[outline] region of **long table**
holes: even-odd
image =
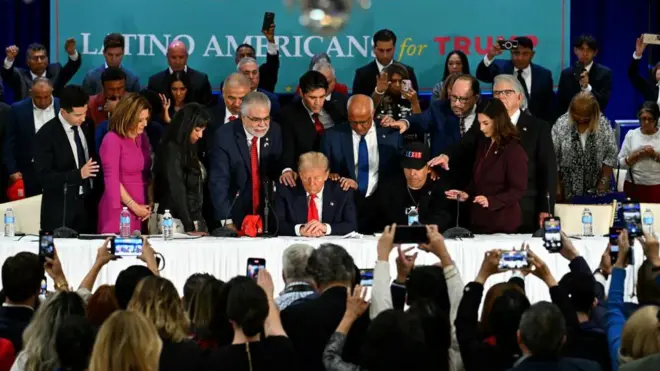
[[[247,259],[253,257],[266,258],[267,269],[273,274],[276,293],[285,288],[282,276],[282,252],[292,243],[306,243],[316,247],[324,243],[334,243],[342,246],[351,254],[359,268],[373,268],[377,257],[377,238],[370,236],[358,238],[325,237],[316,239],[283,237],[266,239],[258,238],[218,238],[206,237],[194,239],[178,239],[163,242],[162,237],[155,237],[150,240],[155,250],[164,256],[166,265],[161,275],[171,280],[182,295],[185,281],[192,273],[207,272],[225,281],[235,276],[245,274]],[[568,262],[558,254],[550,254],[543,247],[541,239],[522,235],[492,235],[460,240],[449,240],[445,243],[466,284],[474,279],[481,265],[485,252],[492,249],[506,249],[519,248],[522,243],[529,243],[531,249],[545,261],[558,280],[569,271]],[[77,287],[95,260],[97,250],[103,240],[57,239],[55,243],[65,273],[70,284]],[[592,270],[598,268],[602,253],[607,248],[607,238],[591,237],[572,241],[580,253],[585,258]],[[37,237],[27,236],[19,238],[0,237],[0,262],[21,251],[37,251]],[[128,266],[143,263],[132,256],[109,263],[101,272],[96,282],[96,287],[102,284],[114,284],[119,273]],[[535,277],[527,276],[526,289],[530,301],[550,300],[548,290],[544,283]],[[417,260],[417,265],[428,265],[438,262],[436,257],[420,250]],[[512,273],[506,272],[490,277],[486,286],[508,280]],[[396,277],[395,250],[390,257],[392,277]],[[629,295],[633,286],[632,275],[629,268],[626,290]],[[635,251],[636,262],[642,263],[642,247],[636,246]]]

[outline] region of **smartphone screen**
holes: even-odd
[[[544,220],[544,235],[543,239],[544,243],[544,247],[550,252],[556,253],[560,251],[562,246],[561,239],[561,225],[559,217],[551,217]]]
[[[639,203],[633,202],[624,202],[621,206],[624,225],[627,230],[630,238],[641,236],[642,234],[641,211]]]
[[[360,269],[360,275],[361,277],[360,281],[360,285],[364,287],[371,287],[373,284],[373,276],[374,270],[372,269]]]
[[[256,279],[258,274],[260,270],[262,270],[266,268],[266,260],[263,258],[248,258],[247,263],[246,276],[253,279]]]
[[[50,259],[54,258],[54,246],[53,233],[49,231],[40,231],[39,236],[39,257],[40,261],[45,262],[45,257]]]
[[[47,281],[46,277],[43,277],[41,283],[40,295],[43,296],[45,296],[47,293]]]
[[[610,255],[612,264],[615,264],[618,259],[619,252],[618,239],[622,228],[616,227],[611,227],[609,233]]]
[[[426,225],[412,225],[408,226],[397,226],[394,237],[393,243],[397,244],[406,243],[428,243],[428,238],[426,229]]]
[[[140,256],[142,252],[143,245],[143,241],[141,237],[137,237],[123,238],[117,237],[111,240],[111,254],[119,256]]]
[[[523,250],[515,250],[511,251],[504,251],[499,263],[499,268],[509,270],[516,269],[520,269],[527,268],[528,266],[527,252]]]

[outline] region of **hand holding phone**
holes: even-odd
[[[503,251],[501,255],[498,267],[501,270],[519,270],[524,269],[529,267],[527,251],[523,250],[513,250],[509,251]]]
[[[262,29],[262,31],[269,31],[272,25],[274,25],[275,14],[272,12],[265,12],[263,20]]]
[[[115,237],[111,239],[111,246],[110,251],[111,255],[114,255],[119,257],[124,256],[133,256],[137,257],[142,254],[143,246],[143,239],[140,237],[131,237],[127,238]]]
[[[618,244],[619,236],[623,228],[617,227],[610,227],[609,232],[609,237],[610,253],[609,253],[611,261],[611,265],[613,265],[617,262],[619,254],[619,248]]]
[[[544,219],[543,225],[544,229],[544,234],[543,238],[544,246],[548,251],[552,253],[556,253],[560,252],[562,248],[561,229],[561,223],[559,217],[548,217]]]
[[[246,275],[249,278],[257,280],[258,272],[266,268],[266,258],[248,258],[247,262]]]
[[[43,265],[46,261],[46,258],[50,259],[54,259],[55,256],[54,239],[53,233],[50,231],[40,231],[39,236],[39,248],[38,252],[39,260]]]
[[[373,279],[374,269],[360,269],[360,285],[364,287],[369,287],[373,286]]]
[[[426,225],[413,225],[407,226],[403,225],[401,226],[397,226],[395,231],[393,243],[396,244],[414,243],[415,244],[425,244],[429,243]]]

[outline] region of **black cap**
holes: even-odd
[[[405,144],[403,154],[401,160],[401,166],[405,168],[418,170],[423,168],[429,160],[429,149],[424,143],[418,142],[413,142]]]

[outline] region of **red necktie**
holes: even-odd
[[[229,117],[229,121],[232,121],[238,119],[236,118],[238,117],[233,115]]]
[[[318,210],[316,206],[315,200],[317,196],[313,194],[310,194],[309,198],[308,211],[308,215],[307,222],[312,222],[310,221],[315,220],[320,221],[319,219]]]
[[[252,187],[253,214],[256,216],[260,201],[260,179],[259,170],[258,147],[258,139],[256,136],[251,139],[250,155]]]
[[[317,113],[313,113],[312,116],[317,134],[323,134],[324,130],[323,124],[321,122],[319,118],[319,114]]]

